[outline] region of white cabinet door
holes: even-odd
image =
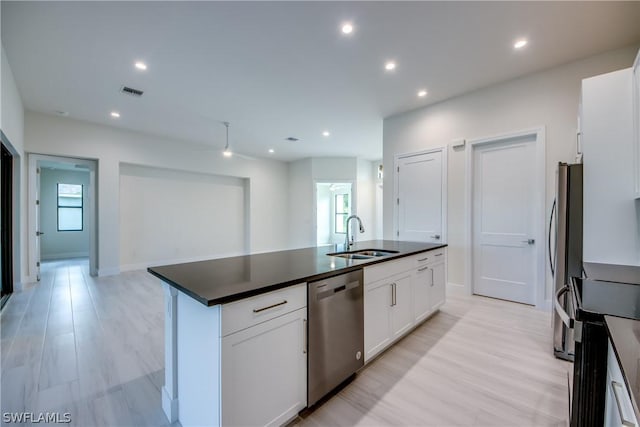
[[[302,409],[306,407],[306,388],[307,368],[306,345],[306,307],[229,335],[222,339],[222,426],[279,426],[291,419]]]
[[[618,427],[639,426],[638,421],[635,416],[629,390],[628,390],[623,376],[612,346],[611,342],[609,342],[608,349],[606,393],[604,427]]]
[[[429,294],[430,310],[431,312],[437,309],[445,302],[446,296],[446,264],[443,262],[432,266],[430,268],[432,276],[431,285]]]
[[[365,285],[364,304],[364,325],[365,363],[376,355],[390,344],[391,340],[391,306],[393,302],[392,289],[391,282],[384,281],[374,283]]]
[[[392,329],[392,339],[394,340],[405,334],[414,324],[411,272],[405,274],[394,278],[392,284],[394,296],[393,305],[391,309]]]
[[[432,304],[430,300],[430,296],[432,284],[432,272],[429,266],[425,265],[416,269],[413,277],[414,299],[413,297],[414,309],[414,318],[416,322],[419,322],[426,318],[431,312],[432,308]]]

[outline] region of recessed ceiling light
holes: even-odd
[[[116,118],[120,118],[120,113],[116,111],[113,111],[110,113],[111,117]]]
[[[351,34],[353,31],[353,24],[349,22],[343,23],[341,30],[343,34]]]
[[[139,69],[140,70],[145,70],[147,69],[147,65],[143,62],[141,61],[137,61],[135,64],[135,68]]]
[[[526,39],[518,39],[514,44],[514,48],[516,49],[520,49],[526,46],[528,42]]]
[[[273,154],[275,152],[274,149],[270,149],[267,151],[271,154]]]
[[[324,137],[328,137],[330,136],[330,132],[326,130],[322,132],[322,134]]]
[[[392,61],[389,61],[385,63],[385,70],[390,71],[394,70],[396,67],[396,63]]]
[[[427,91],[425,90],[420,90],[419,92],[418,90],[417,96],[420,97],[425,97],[427,95]]]

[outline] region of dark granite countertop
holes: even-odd
[[[318,280],[361,268],[365,266],[387,261],[447,246],[442,244],[380,240],[356,242],[350,250],[380,249],[400,252],[393,255],[361,260],[353,260],[326,255],[337,251],[334,246],[314,247],[249,255],[148,268],[148,272],[207,306],[231,302],[303,282]]]
[[[640,320],[630,319],[606,315],[605,318],[605,323],[626,383],[626,385],[631,394],[631,398],[636,418],[640,420],[640,412],[638,404],[640,403]]]

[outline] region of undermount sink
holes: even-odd
[[[383,250],[375,249],[365,249],[367,250],[362,250],[346,252],[330,253],[326,255],[333,256],[345,258],[350,259],[367,259],[391,255],[399,253],[398,251]]]

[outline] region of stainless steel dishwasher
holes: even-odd
[[[308,284],[308,406],[311,406],[364,365],[364,330],[362,269]]]

